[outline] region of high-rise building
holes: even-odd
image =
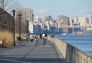
[[[53,26],[53,20],[51,16],[44,16],[46,17],[42,17],[42,29],[43,33],[49,33],[50,31],[50,27]]]
[[[80,23],[77,16],[74,16],[70,21],[70,26],[80,26]],[[70,28],[70,33],[74,33],[72,34],[79,32],[80,32],[80,28]]]
[[[43,23],[42,22],[42,21],[41,17],[34,17],[34,21],[33,22]]]
[[[33,22],[33,16],[34,18],[33,14],[33,10],[30,8],[22,8],[21,10],[16,13],[18,14],[16,15],[21,14],[21,27],[21,33],[27,33],[29,29],[30,32],[30,26],[31,26],[30,22]],[[19,23],[19,16],[17,16],[17,22],[18,23]],[[19,25],[20,25],[20,24],[18,24],[16,25]],[[18,26],[17,28],[19,28]],[[28,27],[29,27],[29,28],[28,29]],[[32,30],[32,27],[31,28]]]
[[[53,21],[53,20],[52,16],[45,16],[44,18],[43,16],[43,21]]]
[[[91,14],[90,13],[88,17],[89,21],[89,24],[92,24],[92,13]]]
[[[87,17],[87,23],[89,26],[92,25],[92,13],[90,13]],[[87,28],[87,32],[88,34],[92,34],[92,28],[90,27],[91,28]]]
[[[85,26],[87,23],[87,18],[85,17],[78,17],[78,21],[80,25],[81,26]]]
[[[70,24],[73,25],[78,25],[79,24],[78,19],[78,17],[76,15],[75,18],[74,16],[72,20],[71,18]]]
[[[29,21],[33,21],[33,10],[30,8],[23,8],[22,10],[21,8],[22,18],[25,22],[26,20]]]
[[[58,24],[59,32],[66,33],[68,33],[69,29],[68,28],[64,29],[66,28],[61,28],[62,26],[65,27],[69,25],[70,24],[69,17],[63,15],[59,15],[58,17],[57,15],[56,21]]]
[[[59,15],[58,17],[57,15],[56,21],[62,25],[69,25],[70,24],[69,19],[69,17],[63,15]]]

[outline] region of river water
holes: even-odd
[[[92,35],[54,35],[57,37],[60,39],[61,39],[70,44],[74,46],[75,47],[76,47],[81,50],[90,55],[92,55]]]

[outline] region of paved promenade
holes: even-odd
[[[60,60],[56,51],[56,49],[53,44],[49,41],[47,39],[47,43],[45,48],[43,45],[43,41],[39,39],[38,38],[37,44],[36,46],[36,42],[34,39],[34,42],[31,42],[27,40],[22,42],[19,46],[14,47],[10,48],[0,48],[0,63],[65,63],[65,60],[63,58],[61,59]]]

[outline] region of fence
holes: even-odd
[[[57,50],[60,58],[63,56],[63,58],[64,58],[68,61],[66,62],[73,63],[92,63],[92,56],[90,56],[77,48],[67,43],[66,43],[63,41],[57,38],[53,38],[49,37],[48,39],[52,42],[53,42],[56,47]]]

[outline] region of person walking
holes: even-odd
[[[37,46],[38,42],[38,35],[34,35],[35,41],[35,46]]]
[[[46,33],[42,35],[43,39],[43,43],[44,47],[46,47],[46,43],[47,35]]]
[[[41,40],[42,40],[42,34],[39,35]]]
[[[33,34],[30,34],[30,39],[32,43],[34,38]]]

